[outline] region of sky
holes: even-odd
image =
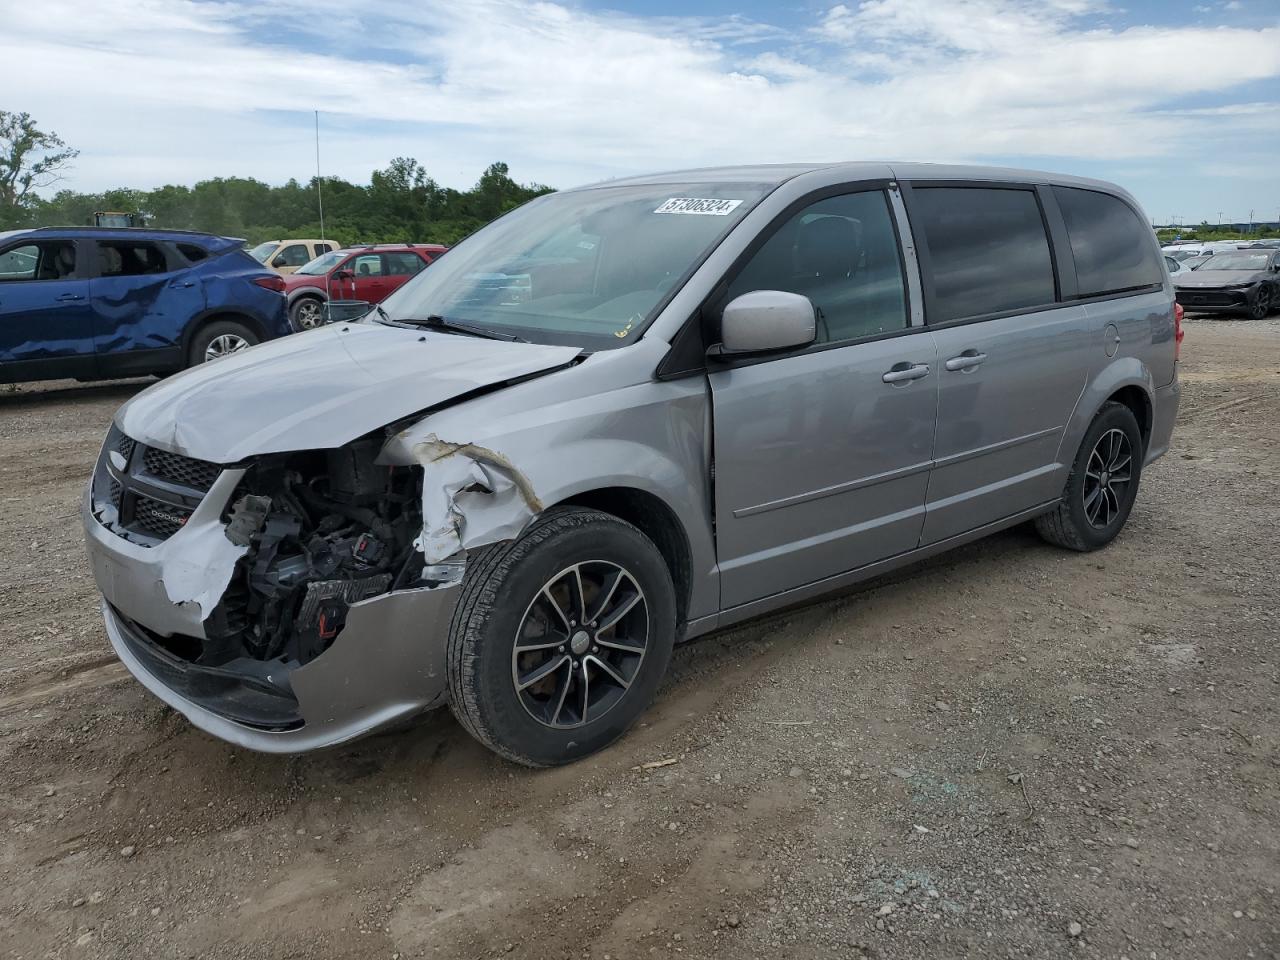
[[[92,0],[8,4],[0,37],[0,109],[25,110],[82,152],[61,186],[90,192],[120,186],[143,188],[236,174],[279,184],[315,172],[314,111],[320,110],[322,171],[360,183],[395,156],[413,156],[443,185],[468,188],[490,162],[504,160],[517,180],[565,187],[638,173],[724,164],[875,159],[995,163],[1099,177],[1126,185],[1158,223],[1280,218],[1280,3],[1275,0],[1132,0],[852,0],[814,3],[712,0],[697,7],[672,0],[569,3],[519,0]]]

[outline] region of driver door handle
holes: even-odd
[[[79,301],[84,299],[84,296],[70,293],[66,293],[55,297],[56,301],[60,302]]]
[[[971,350],[967,350],[960,355],[947,360],[944,365],[947,371],[963,371],[975,368],[982,364],[987,358],[986,354]]]
[[[898,364],[883,374],[882,381],[886,383],[896,383],[920,379],[930,374],[930,366],[926,364],[912,364],[904,362]]]

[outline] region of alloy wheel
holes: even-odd
[[[1107,431],[1099,438],[1087,462],[1082,493],[1086,518],[1093,527],[1104,530],[1120,513],[1124,497],[1132,480],[1132,446],[1128,435],[1122,430],[1114,428]]]
[[[235,334],[222,334],[213,338],[205,349],[204,356],[204,362],[216,360],[233,353],[242,351],[251,346],[250,342],[243,337]]]
[[[297,327],[301,330],[307,330],[323,325],[323,312],[320,302],[308,297],[300,301],[295,310],[294,317]]]
[[[1260,286],[1256,292],[1249,311],[1251,319],[1265,319],[1269,312],[1271,307],[1271,292],[1269,288],[1265,286]]]
[[[512,657],[512,678],[516,693],[527,712],[541,724],[555,728],[577,727],[600,718],[620,702],[636,678],[646,652],[649,627],[648,603],[638,581],[624,568],[610,561],[596,560],[574,564],[547,581],[528,606],[517,630]]]

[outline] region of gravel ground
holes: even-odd
[[[994,537],[852,592],[684,646],[648,720],[606,753],[565,769],[530,773],[487,754],[442,711],[412,728],[318,756],[279,759],[241,752],[196,732],[129,678],[108,652],[80,542],[76,503],[112,411],[138,384],[26,386],[0,395],[0,612],[0,957],[324,958],[959,957],[1280,957],[1280,671],[1276,533],[1280,525],[1280,323],[1201,319],[1187,321],[1183,405],[1173,452],[1148,471],[1129,528],[1107,551],[1085,556],[1054,550],[1023,529]]]

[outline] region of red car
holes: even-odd
[[[449,248],[434,244],[377,244],[343,249],[324,254],[284,278],[291,322],[296,330],[310,329],[325,322],[324,305],[327,301],[354,300],[378,303],[424,269]]]

